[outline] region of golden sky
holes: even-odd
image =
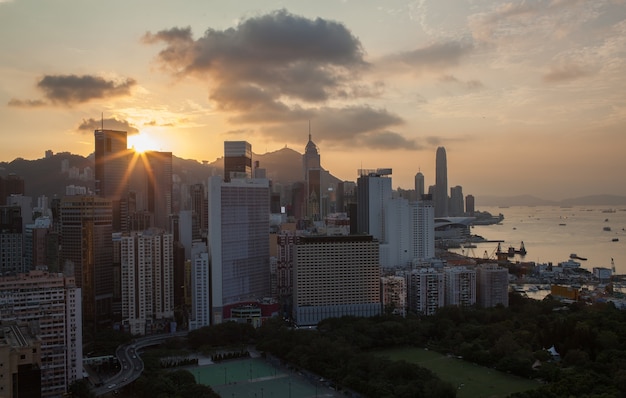
[[[127,130],[138,146],[143,136],[155,150],[170,151],[182,158],[212,161],[222,155],[224,140],[248,140],[256,154],[288,147],[303,153],[310,121],[313,139],[320,151],[322,166],[343,180],[356,180],[356,169],[393,167],[393,187],[413,188],[413,177],[421,169],[427,186],[434,184],[436,147],[447,148],[449,186],[462,185],[464,194],[533,195],[552,200],[601,193],[626,195],[626,0],[483,1],[479,0],[356,1],[344,0],[292,1],[182,1],[0,0],[0,160],[43,158],[45,149],[87,155],[93,151],[93,130],[100,127],[102,114],[105,128]]]

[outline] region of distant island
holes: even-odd
[[[592,195],[555,201],[542,199],[535,196],[529,195],[503,196],[477,195],[476,200],[476,206],[479,210],[483,206],[498,206],[502,207],[511,206],[612,206],[626,206],[626,196],[601,194],[597,195]]]

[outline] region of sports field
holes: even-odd
[[[300,376],[274,367],[261,359],[246,359],[242,360],[229,361],[189,369],[196,379],[197,383],[211,386],[214,391],[224,398],[234,397],[285,398],[330,397],[334,396],[333,392],[320,383],[319,385],[312,384]]]
[[[538,382],[510,375],[488,368],[480,366],[452,357],[420,348],[407,348],[402,348],[379,351],[380,356],[393,360],[403,360],[417,364],[432,371],[442,379],[457,387],[457,398],[466,398],[483,397],[496,398],[505,397],[512,393],[534,389],[540,386]]]

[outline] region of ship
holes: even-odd
[[[570,259],[580,260],[585,261],[588,259],[586,258],[578,256],[576,253],[571,253],[570,255]]]

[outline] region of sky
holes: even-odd
[[[537,0],[533,1],[433,0],[199,1],[121,0],[0,0],[0,161],[43,158],[45,150],[66,151],[86,156],[94,151],[93,131],[98,128],[126,130],[134,147],[168,151],[181,158],[213,161],[222,156],[224,140],[247,140],[259,155],[288,147],[303,154],[310,130],[320,152],[322,166],[342,180],[356,181],[358,169],[392,168],[393,188],[413,189],[415,173],[423,172],[426,186],[434,184],[436,148],[446,147],[449,187],[461,185],[466,196],[530,194],[553,200],[597,194],[626,194],[626,0]]]

